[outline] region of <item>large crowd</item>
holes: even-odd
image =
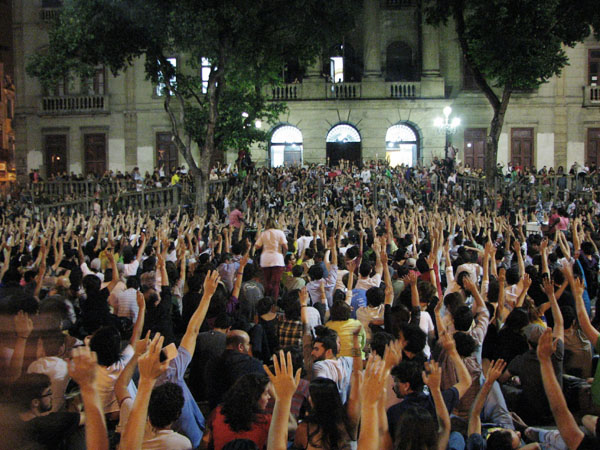
[[[1,205],[0,334],[1,448],[120,449],[447,449],[599,449],[600,373],[598,366],[600,311],[596,312],[599,284],[600,209],[595,201],[573,208],[561,198],[529,210],[500,197],[457,202],[455,168],[441,161],[430,169],[396,170],[375,162],[359,169],[351,166],[240,170],[212,189],[206,214],[199,216],[184,208],[156,215],[110,207],[88,215],[59,213],[43,218],[20,213],[14,197]]]

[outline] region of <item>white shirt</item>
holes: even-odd
[[[128,317],[135,323],[137,319],[139,308],[137,304],[137,290],[133,288],[129,288],[117,294],[114,304],[111,303],[114,309],[115,314],[119,317]]]
[[[125,264],[123,266],[123,276],[127,277],[131,276],[135,276],[139,267],[139,263],[137,260],[133,260],[131,263]]]
[[[430,315],[427,311],[421,311],[420,316],[420,321],[419,326],[423,332],[425,332],[428,340],[430,335],[430,334],[434,333],[435,329],[432,319]],[[426,340],[426,344],[423,350],[424,354],[429,358],[431,354],[430,346]]]
[[[119,412],[119,406],[116,397],[114,388],[117,380],[122,371],[134,354],[133,346],[127,345],[123,351],[121,359],[109,367],[100,366],[97,372],[97,385],[103,407],[104,413]],[[132,384],[130,381],[130,388]]]
[[[298,255],[301,255],[304,250],[309,247],[310,244],[313,238],[312,236],[302,236],[297,239],[297,247]]]
[[[373,277],[363,278],[359,278],[354,288],[355,289],[362,289],[367,290],[372,287],[379,287],[381,283],[382,274],[376,273]]]
[[[190,440],[186,437],[172,430],[160,430],[156,431],[152,429],[149,420],[146,425],[142,447],[143,450],[163,450],[167,449],[172,450],[190,450],[193,448]]]
[[[375,307],[369,306],[357,308],[356,317],[361,323],[366,332],[367,342],[371,342],[372,334],[369,324],[374,320],[379,319],[383,320],[384,314],[384,309],[385,305],[382,303],[379,307]]]
[[[262,232],[256,243],[256,247],[262,247],[260,262],[261,267],[284,267],[284,257],[282,252],[281,254],[281,245],[287,245],[287,241],[283,231],[275,229],[269,229]]]

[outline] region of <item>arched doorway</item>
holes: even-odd
[[[301,131],[296,127],[289,125],[281,125],[275,129],[272,135],[270,143],[270,167],[275,167],[297,165],[301,165],[303,160],[303,139]]]
[[[350,161],[354,165],[362,165],[361,144],[361,138],[357,129],[351,125],[347,124],[338,124],[331,129],[327,135],[326,142],[326,152],[328,164],[332,166],[338,165],[341,160]]]
[[[403,164],[412,167],[418,163],[420,155],[419,140],[416,130],[411,126],[405,123],[401,123],[389,127],[386,133],[386,157],[392,167]]]

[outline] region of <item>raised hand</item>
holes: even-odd
[[[401,362],[402,358],[403,346],[404,342],[399,339],[390,342],[386,347],[383,359],[385,363],[385,367],[390,370]]]
[[[545,360],[550,360],[552,354],[556,351],[557,345],[558,340],[553,340],[552,332],[552,328],[548,327],[544,332],[540,338],[538,343],[537,350],[537,356],[540,361]]]
[[[160,362],[160,354],[164,341],[164,337],[159,334],[161,333],[156,333],[147,350],[139,359],[138,363],[141,380],[154,381],[168,369],[169,361]]]
[[[502,359],[497,360],[492,362],[488,368],[486,376],[486,382],[491,384],[497,380],[502,374],[507,367],[507,363]]]
[[[375,407],[379,399],[383,392],[389,370],[386,369],[385,364],[380,358],[376,358],[371,355],[368,360],[364,374],[363,382],[361,384],[361,396],[363,405],[367,407]]]
[[[300,302],[302,306],[306,306],[308,303],[309,294],[305,286],[300,290],[299,295]]]
[[[551,279],[545,277],[542,281],[542,287],[547,297],[549,298],[555,294],[554,285]]]
[[[296,391],[300,381],[301,369],[297,369],[295,375],[293,370],[292,357],[290,352],[286,352],[285,356],[283,350],[280,350],[278,359],[277,355],[273,355],[274,374],[266,365],[263,365],[264,369],[268,376],[273,386],[276,400],[291,399]]]
[[[218,271],[209,271],[206,276],[204,281],[203,288],[203,294],[208,296],[212,296],[215,292],[217,288],[220,281],[220,277]]]
[[[71,358],[68,365],[68,371],[69,375],[82,389],[93,385],[95,381],[98,367],[96,353],[91,351],[88,346],[81,346],[73,349]]]
[[[425,369],[422,373],[422,378],[424,383],[428,386],[430,391],[435,391],[440,390],[441,382],[442,370],[438,363],[434,359],[424,364]]]
[[[19,311],[15,317],[14,315],[14,323],[15,331],[18,337],[25,339],[27,339],[30,335],[33,330],[33,324],[32,320],[27,313],[23,312],[24,311]]]

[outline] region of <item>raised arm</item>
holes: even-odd
[[[570,450],[574,450],[578,448],[584,438],[584,434],[578,426],[573,416],[569,410],[566,401],[556,377],[552,363],[551,358],[556,349],[557,341],[553,339],[553,333],[551,328],[547,328],[544,333],[540,338],[537,349],[537,353],[540,364],[542,379],[547,398],[553,415],[561,436]]]
[[[184,348],[192,355],[194,354],[196,343],[196,339],[207,312],[210,304],[210,300],[217,288],[220,278],[217,271],[209,271],[205,277],[203,291],[203,295],[196,310],[190,319],[186,332],[181,341],[180,346]]]
[[[441,383],[442,370],[438,363],[433,360],[425,363],[425,369],[422,374],[423,381],[428,387],[432,397],[435,406],[439,429],[438,430],[438,450],[446,450],[450,434],[451,425],[450,422],[450,417],[440,389]]]
[[[491,363],[488,369],[485,381],[481,387],[471,407],[468,426],[468,436],[475,433],[481,434],[481,411],[482,411],[487,397],[494,383],[504,371],[507,364],[501,359],[500,359]]]
[[[454,386],[457,390],[459,394],[459,398],[462,397],[471,385],[472,379],[467,368],[466,367],[457,351],[455,342],[452,336],[447,332],[439,336],[443,347],[453,363],[457,373],[458,382]]]
[[[148,406],[152,390],[158,377],[168,369],[169,361],[160,362],[160,353],[165,338],[156,333],[150,344],[147,352],[139,358],[140,381],[138,387],[138,391],[124,432],[121,439],[121,449],[126,450],[139,450],[142,444],[145,426],[147,420]]]
[[[281,350],[278,359],[277,355],[273,355],[274,373],[265,365],[263,366],[272,384],[275,395],[275,404],[269,429],[267,441],[267,450],[286,450],[288,439],[288,427],[292,398],[295,393],[300,381],[301,369],[298,369],[294,376],[291,353],[289,352],[285,355]]]
[[[138,315],[135,322],[129,343],[133,348],[136,343],[140,338],[144,326],[146,307],[144,295],[140,291],[136,291],[136,301],[138,308]]]
[[[554,285],[550,279],[545,278],[542,283],[543,288],[549,301],[553,316],[554,321],[553,336],[556,339],[560,339],[564,341],[564,323],[563,316],[560,309],[555,296],[554,289]]]
[[[96,376],[98,368],[96,354],[90,351],[88,347],[84,346],[73,349],[73,354],[69,364],[68,372],[70,377],[77,382],[80,388],[82,398],[86,417],[85,424],[86,448],[90,449],[105,450],[109,450],[109,445],[108,434],[101,400],[96,380]]]

